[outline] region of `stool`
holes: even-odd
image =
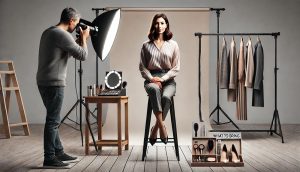
[[[172,96],[171,101],[170,113],[171,119],[173,135],[173,138],[168,138],[168,143],[174,143],[176,156],[178,161],[180,161],[178,145],[177,132],[175,115],[174,100]],[[142,161],[144,161],[146,155],[147,147],[147,146],[149,142],[149,137],[148,139],[149,133],[150,124],[152,113],[152,107],[151,102],[149,97],[148,100],[147,115],[146,120],[144,137],[143,150]]]

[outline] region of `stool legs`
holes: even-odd
[[[174,103],[173,96],[172,98],[172,102],[170,110],[171,121],[172,125],[173,134],[174,140],[175,150],[176,156],[178,161],[180,161],[179,153],[178,142],[177,133],[176,120],[175,116]]]
[[[148,138],[150,125],[151,119],[152,108],[151,103],[149,98],[148,100],[147,113],[146,120],[145,129],[144,138],[143,151],[142,160],[143,162],[146,155],[147,148]]]
[[[147,149],[148,141],[149,132],[151,119],[152,113],[152,108],[150,99],[148,99],[147,113],[146,120],[145,128],[144,139],[143,148],[142,161],[144,161],[146,154]],[[177,135],[176,120],[175,115],[174,100],[172,96],[172,102],[170,110],[171,121],[172,125],[172,129],[173,133],[175,149],[176,156],[178,161],[180,161],[179,153],[178,140]]]

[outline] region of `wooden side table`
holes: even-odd
[[[96,144],[101,151],[103,145],[104,146],[117,146],[118,148],[118,155],[122,155],[122,147],[125,146],[125,150],[128,150],[129,146],[128,122],[128,96],[87,96],[89,97],[84,97],[86,105],[86,116],[88,120],[90,115],[89,112],[89,104],[92,103],[96,103],[97,105],[98,111],[97,115],[98,129],[98,140],[96,140]],[[102,104],[104,104],[105,103],[116,103],[117,105],[117,114],[118,136],[117,140],[103,140],[102,137]],[[85,130],[85,154],[89,156],[89,146],[94,146],[93,142],[89,142],[89,131],[88,126],[86,123]],[[121,105],[124,104],[125,106],[125,140],[122,140],[122,133],[121,112]]]

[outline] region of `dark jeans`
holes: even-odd
[[[60,113],[62,106],[64,95],[64,87],[54,86],[38,86],[42,99],[47,111],[46,120],[44,130],[44,156],[45,160],[49,160],[53,158],[55,154],[59,154],[63,153],[63,147],[60,140],[59,136],[58,127],[60,123]]]

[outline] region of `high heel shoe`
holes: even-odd
[[[224,163],[227,163],[229,161],[228,158],[228,154],[226,145],[225,143],[222,149],[221,156],[221,160],[220,161]]]
[[[151,129],[151,133],[150,136],[149,141],[152,146],[156,143],[157,137],[155,138],[151,138],[152,133],[154,128],[154,125]]]
[[[163,143],[166,144],[168,143],[168,136],[167,134],[166,138],[162,138],[161,135],[162,137],[162,130],[160,133],[160,138]],[[166,127],[164,126],[165,131],[166,131]]]
[[[233,143],[231,149],[232,158],[232,162],[236,163],[240,162],[239,157],[239,156],[235,147]]]

